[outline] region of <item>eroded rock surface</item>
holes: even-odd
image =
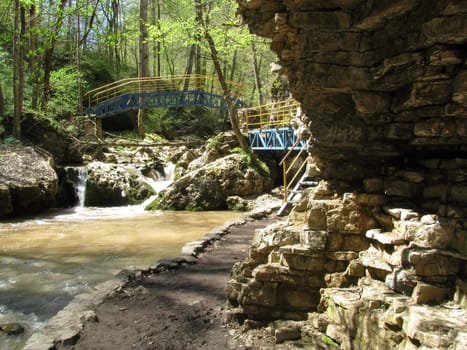
[[[151,186],[145,181],[138,170],[134,167],[110,163],[94,162],[87,165],[86,198],[85,196],[84,206],[117,206],[122,205],[137,204],[141,203],[155,193]]]
[[[54,169],[54,163],[52,157],[46,152],[38,152],[31,147],[27,147],[7,145],[0,145],[0,217],[32,214],[44,211],[48,209],[54,205],[56,196],[59,190],[57,174]]]
[[[206,210],[227,209],[227,198],[234,195],[243,196],[257,195],[266,192],[271,189],[271,181],[266,171],[251,163],[249,159],[245,155],[236,153],[226,156],[208,163],[189,172],[177,180],[166,189],[159,193],[159,197],[148,208],[153,209],[198,210]]]
[[[271,39],[271,47],[278,55],[282,76],[288,77],[290,92],[300,102],[304,115],[302,120],[311,132],[309,147],[309,170],[323,181],[297,204],[284,225],[295,231],[295,243],[287,236],[266,250],[253,245],[248,258],[235,267],[228,288],[228,296],[248,317],[256,319],[303,318],[302,337],[320,330],[328,343],[343,349],[364,349],[461,348],[465,347],[466,243],[467,232],[466,209],[467,134],[466,87],[467,6],[465,1],[404,0],[392,1],[340,0],[325,1],[317,0],[238,0],[240,13],[252,32]],[[386,295],[393,295],[399,304],[387,303]],[[398,310],[396,316],[384,312],[394,307]],[[263,241],[272,236],[269,232],[262,232]],[[307,315],[308,311],[319,311],[314,317]],[[442,327],[443,323],[449,324],[450,331]]]

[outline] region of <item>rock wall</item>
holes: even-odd
[[[360,349],[463,348],[467,346],[466,302],[467,250],[467,93],[466,89],[467,5],[466,1],[396,0],[275,0],[238,0],[240,13],[252,32],[272,39],[271,47],[277,54],[293,95],[301,104],[305,122],[312,134],[309,140],[309,172],[322,180],[317,188],[308,190],[283,224],[257,233],[248,257],[234,267],[227,289],[228,298],[250,319],[285,318],[307,320],[308,326],[322,332],[343,349]]]
[[[446,188],[444,192],[423,191],[420,185],[430,185],[437,182],[429,172],[448,170],[437,159],[450,159],[458,163],[454,168],[465,170],[467,131],[466,107],[467,103],[465,59],[467,20],[467,6],[465,1],[413,0],[367,1],[359,0],[284,0],[280,1],[238,0],[240,13],[252,32],[272,39],[271,49],[278,54],[283,75],[288,76],[290,91],[301,104],[313,135],[312,153],[323,178],[351,182],[352,190],[367,178],[384,177],[383,189],[390,195],[418,199],[424,197],[432,202],[460,202],[465,206],[467,196],[456,196],[456,189]],[[463,178],[458,178],[464,192]],[[414,171],[418,178],[411,176]]]

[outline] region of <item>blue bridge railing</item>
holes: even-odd
[[[306,147],[306,143],[303,141],[297,141],[296,131],[293,127],[290,126],[286,127],[248,130],[248,141],[251,148],[255,150],[300,150]]]
[[[205,107],[223,110],[227,110],[227,106],[224,96],[204,91],[196,90],[171,90],[167,91],[146,92],[138,93],[129,93],[120,95],[92,105],[84,110],[85,114],[99,118],[103,118],[107,117],[130,110],[166,107],[164,108],[181,107]],[[239,99],[233,98],[236,109],[244,108],[248,105]]]

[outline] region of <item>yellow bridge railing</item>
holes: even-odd
[[[193,74],[191,75],[177,75],[162,77],[127,78],[111,83],[105,85],[87,92],[84,96],[84,100],[88,107],[108,100],[112,98],[126,94],[137,93],[152,93],[168,91],[183,90],[195,90],[212,92],[223,96],[223,92],[217,77]],[[239,82],[228,81],[226,82],[233,97],[240,97],[243,89],[243,84]]]
[[[288,99],[282,101],[274,102],[249,108],[244,108],[239,110],[238,113],[239,122],[243,129],[246,131],[258,129],[272,128],[276,128],[290,126],[297,113],[297,110],[300,104],[295,99]]]

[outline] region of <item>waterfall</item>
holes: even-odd
[[[78,199],[78,207],[84,207],[86,191],[87,172],[87,168],[84,166],[85,167],[80,167],[76,168],[76,176],[75,189],[75,193]]]
[[[170,185],[174,181],[174,176],[175,164],[169,163],[164,166],[164,170],[162,174],[157,171],[152,171],[151,176],[144,176],[144,181],[152,187],[156,193],[158,193]]]
[[[154,183],[153,187],[156,192],[160,192],[161,191],[167,187],[172,183],[174,179],[175,165],[174,163],[169,163],[164,166],[164,174]]]
[[[175,167],[175,163],[169,163],[164,166],[164,171],[163,175],[158,172],[153,172],[154,177],[144,176],[144,181],[152,187],[156,193],[158,193],[166,188],[174,181]],[[157,195],[152,196],[146,200],[142,204],[143,209],[154,200]]]

